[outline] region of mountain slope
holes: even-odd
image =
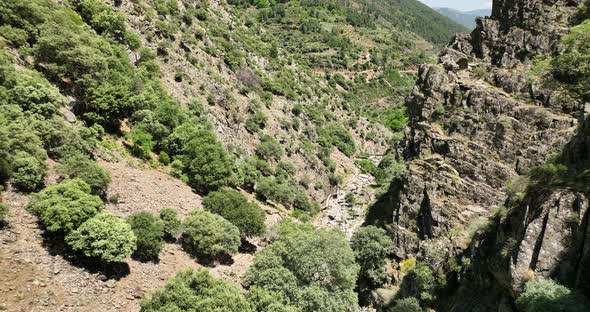
[[[157,221],[160,208],[171,207],[184,219],[195,209],[202,209],[201,197],[225,187],[235,188],[254,205],[263,207],[267,226],[292,218],[354,232],[377,188],[372,186],[374,179],[360,173],[387,172],[395,162],[375,168],[391,140],[397,140],[408,119],[402,103],[412,86],[417,66],[432,59],[433,45],[447,41],[452,31],[447,20],[412,32],[412,24],[397,22],[412,20],[421,26],[432,11],[414,13],[415,19],[399,11],[395,16],[377,6],[371,12],[359,8],[366,3],[342,1],[239,1],[147,0],[137,1],[77,0],[65,1],[35,0],[27,1],[8,0],[0,2],[0,173],[2,197],[0,235],[2,242],[2,290],[10,294],[0,299],[0,309],[50,309],[65,306],[70,310],[139,310],[139,297],[159,286],[180,267],[199,268],[203,259],[193,258],[173,236],[164,244],[157,263],[143,262],[132,256],[134,236],[124,220],[133,213],[150,212]],[[118,257],[100,258],[81,245],[75,249],[63,238],[83,225],[101,221],[104,216],[121,230],[118,237],[109,237],[109,226],[92,227],[89,231],[103,231],[106,245],[123,237],[127,248],[111,249]],[[69,196],[89,197],[95,208],[63,228],[49,222],[63,216],[25,209],[28,203],[50,189],[64,214],[75,214],[80,207]],[[263,249],[270,237],[241,237],[249,242],[231,260],[219,259],[221,265],[211,269],[216,275],[239,283],[254,258],[252,249]],[[353,258],[345,236],[337,238],[349,259]],[[352,275],[345,294],[356,304]],[[33,286],[36,295],[28,299],[20,296]],[[42,289],[51,282],[55,297]],[[332,214],[345,215],[342,222]],[[22,262],[15,254],[26,256]],[[85,179],[62,182],[69,178]]]
[[[436,8],[435,10],[441,14],[462,25],[468,28],[468,29],[472,29],[476,27],[475,20],[478,17],[483,17],[491,15],[491,9],[489,10],[486,9],[469,11],[459,11],[454,9],[448,8]]]
[[[467,31],[467,28],[438,13],[431,8],[416,0],[357,0],[361,5],[366,7],[367,10],[375,12],[398,28],[414,32],[429,41],[439,45],[443,45],[447,43],[454,33]]]

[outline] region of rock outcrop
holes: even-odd
[[[490,209],[502,205],[506,198],[505,183],[511,178],[525,173],[532,167],[542,164],[553,154],[559,151],[574,136],[583,105],[564,99],[564,95],[542,87],[525,75],[529,60],[536,55],[547,55],[557,51],[559,37],[565,33],[578,3],[574,1],[519,0],[515,1],[495,1],[492,17],[479,20],[477,28],[469,35],[459,33],[441,54],[439,64],[421,66],[416,86],[407,102],[410,120],[404,140],[396,147],[398,156],[407,163],[410,172],[404,180],[393,182],[390,190],[373,208],[367,223],[393,224],[391,232],[396,240],[405,242],[398,249],[398,257],[419,253],[421,242],[427,239],[445,238],[453,228],[466,228],[476,219],[489,216]],[[418,234],[412,237],[407,235],[407,231]]]
[[[495,0],[492,17],[478,20],[476,29],[470,34],[458,34],[441,53],[438,64],[421,66],[416,85],[406,104],[411,118],[403,140],[395,147],[398,158],[406,162],[409,172],[405,178],[393,181],[388,191],[372,208],[366,223],[384,224],[394,239],[398,259],[416,256],[433,264],[446,257],[460,255],[468,245],[468,232],[478,232],[474,225],[490,218],[492,210],[501,208],[507,200],[506,183],[563,151],[564,156],[579,160],[588,154],[589,139],[576,134],[584,112],[584,105],[561,92],[546,87],[526,75],[533,57],[558,53],[560,37],[567,32],[580,1],[554,0]],[[588,259],[588,194],[570,189],[536,189],[529,192],[522,203],[491,231],[491,237],[474,239],[467,251],[467,256],[475,261],[465,273],[466,286],[445,302],[445,310],[460,311],[512,311],[514,294],[518,293],[526,279],[535,276],[556,277],[571,286],[582,287],[577,279],[584,274],[582,264]],[[464,235],[456,235],[461,229]]]
[[[568,165],[568,176],[565,183],[554,185],[539,184],[530,186],[523,200],[515,207],[509,210],[505,216],[498,216],[488,228],[477,236],[462,256],[472,262],[462,273],[463,277],[458,291],[447,300],[445,310],[454,311],[496,311],[501,302],[508,302],[522,291],[522,286],[529,280],[540,277],[551,278],[588,296],[590,295],[590,178],[588,167],[590,160],[590,119],[580,126],[578,134],[566,145],[559,160]],[[511,311],[510,305],[504,307],[504,311]],[[477,310],[471,310],[472,306],[477,306]]]

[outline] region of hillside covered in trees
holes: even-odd
[[[0,5],[0,311],[207,311],[265,312],[416,311],[496,311],[500,303],[511,311],[538,311],[539,307],[585,311],[587,286],[585,230],[587,226],[587,127],[584,113],[588,79],[588,7],[580,3],[539,4],[537,0],[522,0],[514,7],[496,0],[493,17],[480,21],[474,33],[454,35],[466,29],[415,0],[5,0]],[[559,197],[563,214],[549,220],[541,199]],[[531,20],[518,20],[514,11],[530,13]],[[568,238],[571,251],[553,248]],[[522,32],[535,39],[524,44],[517,39]],[[471,300],[480,301],[481,309],[473,309]]]

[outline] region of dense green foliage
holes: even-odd
[[[303,311],[358,311],[357,297],[353,290],[355,286],[359,267],[355,263],[353,253],[346,239],[342,233],[334,230],[315,230],[311,226],[292,223],[282,223],[277,230],[278,239],[265,249],[257,253],[254,263],[247,273],[246,278],[246,283],[250,291],[266,291],[268,296],[273,296],[278,303],[299,308]]]
[[[42,220],[44,225],[49,231],[67,234],[79,227],[83,223],[98,213],[103,207],[103,203],[98,196],[92,195],[90,186],[80,179],[64,180],[59,184],[50,186],[41,192],[34,195],[28,205],[28,209],[37,215]]]
[[[578,94],[581,98],[586,100],[590,99],[590,92],[588,88],[590,84],[590,67],[587,65],[590,64],[590,19],[581,24],[572,28],[568,34],[562,38],[562,44],[565,50],[553,59],[552,65],[556,76],[561,80],[569,84],[574,92]]]
[[[203,210],[195,210],[183,221],[183,234],[181,239],[183,246],[188,252],[204,261],[209,261],[218,256],[236,254],[240,245],[240,233],[238,228],[220,216]]]
[[[198,130],[192,140],[188,141],[184,149],[188,152],[185,156],[186,160],[185,162],[190,183],[198,190],[204,192],[214,190],[224,186],[231,186],[235,181],[234,167],[235,162],[223,147],[217,140],[212,132],[203,130]]]
[[[107,212],[101,212],[88,220],[75,230],[66,236],[66,242],[75,250],[80,252],[86,256],[99,260],[106,263],[118,262],[122,262],[136,250],[136,237],[131,228],[124,220]]]
[[[420,312],[424,311],[420,306],[420,305],[417,299],[412,297],[402,299],[397,302],[394,307],[389,310],[391,312]]]
[[[102,196],[106,193],[106,190],[111,180],[110,175],[105,169],[101,167],[94,161],[82,154],[78,154],[64,160],[62,166],[60,166],[59,170],[62,175],[68,179],[72,179],[77,178],[82,180],[90,186],[92,194]]]
[[[7,217],[9,212],[8,207],[8,206],[2,203],[0,203],[0,226],[2,226],[5,221]]]
[[[588,307],[582,304],[569,289],[549,279],[536,279],[526,283],[524,292],[516,299],[516,304],[520,312],[555,312],[560,311],[577,312],[588,311]]]
[[[392,252],[393,242],[386,234],[385,230],[372,226],[368,226],[361,228],[354,233],[351,239],[351,246],[354,252],[356,260],[361,267],[360,274],[360,278],[365,279],[372,287],[377,287],[382,285],[386,276],[385,265],[385,258]]]
[[[163,247],[164,243],[163,239],[164,235],[164,224],[159,218],[148,212],[138,212],[129,216],[126,220],[137,238],[136,249],[133,255],[134,256],[141,260],[148,260],[157,259]]]
[[[302,189],[292,181],[281,178],[268,177],[270,178],[261,178],[256,186],[256,192],[264,199],[274,201],[282,204],[288,208],[293,208],[313,216],[319,211],[319,207],[315,204],[310,203],[306,195]]]
[[[176,210],[172,208],[164,208],[159,211],[159,216],[163,223],[163,227],[165,238],[169,239],[173,239],[178,235],[181,229],[181,221],[178,217],[178,214]]]
[[[251,306],[237,287],[233,285],[211,276],[207,270],[202,269],[197,271],[189,270],[179,272],[176,276],[169,280],[164,288],[157,290],[151,294],[147,295],[141,302],[141,312],[182,311],[219,312],[248,312],[253,311]]]
[[[265,213],[259,206],[254,203],[250,203],[241,193],[235,190],[226,188],[209,194],[203,198],[203,205],[206,210],[219,215],[226,219],[238,228],[242,236],[257,236],[263,234],[265,229]]]
[[[390,20],[398,26],[414,32],[418,34],[427,40],[439,45],[447,44],[455,33],[467,31],[465,27],[457,23],[442,15],[418,1],[412,0],[380,0],[372,1],[366,0],[362,2],[368,3],[369,8],[373,10],[378,10],[383,17]]]

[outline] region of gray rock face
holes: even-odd
[[[492,17],[478,20],[476,29],[471,33],[471,43],[473,47],[473,54],[486,61],[501,67],[514,67],[536,55],[545,55],[557,52],[559,39],[567,30],[577,6],[583,1],[579,0],[498,0],[494,1]]]
[[[404,140],[395,147],[398,157],[407,163],[409,174],[402,180],[393,182],[388,193],[375,204],[366,222],[386,224],[396,244],[396,256],[400,258],[425,255],[424,246],[446,246],[447,256],[459,253],[463,242],[452,238],[457,229],[465,231],[477,220],[489,218],[492,208],[503,206],[507,196],[505,188],[507,180],[527,172],[530,168],[544,163],[554,154],[562,151],[567,142],[584,139],[574,138],[585,106],[562,93],[544,89],[525,76],[528,60],[537,55],[549,55],[557,52],[559,39],[565,33],[580,0],[496,0],[491,18],[479,19],[477,27],[471,34],[458,34],[439,57],[439,64],[421,66],[414,90],[406,102],[411,119]],[[455,311],[510,311],[511,296],[521,289],[523,281],[531,275],[551,276],[562,273],[568,276],[579,267],[567,255],[570,247],[563,242],[580,234],[572,227],[575,217],[579,229],[586,228],[588,200],[585,194],[563,190],[530,194],[525,203],[498,232],[497,242],[504,242],[506,256],[496,257],[488,241],[475,240],[471,247],[474,254],[479,253],[486,263],[474,267],[476,273],[470,272],[478,289],[489,289],[484,298],[470,294],[477,302],[482,301],[481,309],[474,309],[469,300],[450,298],[448,309]],[[590,141],[584,146],[571,155],[578,158],[589,150]]]

